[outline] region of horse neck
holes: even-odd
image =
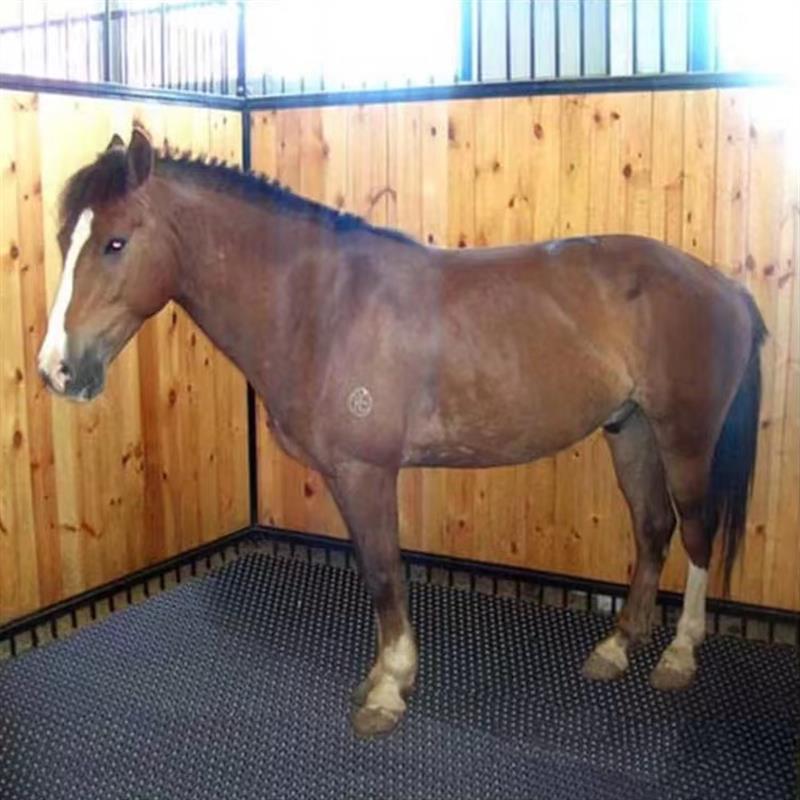
[[[285,362],[290,338],[297,340],[314,325],[313,316],[319,313],[319,306],[309,302],[307,272],[314,273],[314,294],[328,294],[322,282],[333,281],[336,266],[326,262],[324,270],[319,269],[324,238],[314,221],[275,207],[268,203],[256,204],[235,196],[193,186],[189,192],[173,187],[169,197],[173,228],[178,239],[179,273],[177,301],[216,345],[236,364],[265,400],[268,392],[267,374],[272,385]]]

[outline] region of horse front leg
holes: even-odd
[[[398,542],[397,471],[356,462],[337,467],[335,472],[327,481],[351,535],[362,577],[373,601],[377,618],[377,657],[367,676],[354,693],[355,709],[352,716],[352,723],[357,734],[364,736],[388,733],[395,728],[406,710],[405,699],[414,687],[417,670],[417,651],[413,633],[408,619],[406,595]]]

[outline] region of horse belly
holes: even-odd
[[[569,380],[551,380],[545,388],[530,381],[513,389],[500,383],[484,392],[462,391],[455,402],[430,402],[430,412],[421,414],[410,427],[404,463],[409,466],[487,467],[526,463],[554,453],[580,440],[605,423],[628,398],[628,391],[613,380],[590,380],[578,370]]]

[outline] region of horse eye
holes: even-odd
[[[105,248],[105,254],[111,254],[120,252],[124,247],[126,243],[126,240],[122,238],[111,238],[108,242]]]

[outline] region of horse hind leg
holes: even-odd
[[[619,485],[627,501],[633,522],[636,548],[636,561],[629,593],[612,634],[597,645],[584,664],[583,675],[592,680],[611,680],[619,677],[627,670],[629,652],[638,643],[649,638],[659,581],[669,543],[676,520],[667,486],[665,472],[651,426],[642,411],[636,408],[619,427],[606,426],[605,435],[610,448]]]
[[[705,611],[709,566],[717,520],[708,516],[706,504],[712,452],[702,452],[689,457],[666,453],[665,462],[680,519],[681,538],[689,559],[683,606],[676,633],[651,674],[651,685],[664,692],[685,689],[693,682],[697,668],[695,653],[705,637]]]

